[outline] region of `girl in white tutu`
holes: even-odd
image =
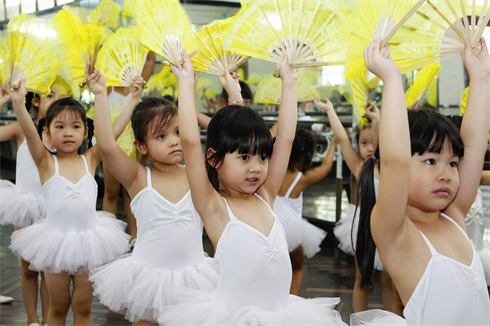
[[[335,138],[330,142],[330,146],[321,165],[315,168],[311,169],[312,160],[314,155],[316,142],[314,136],[306,130],[298,129],[293,142],[287,171],[283,182],[275,199],[273,208],[274,212],[278,217],[285,231],[292,267],[292,280],[290,293],[299,296],[301,291],[304,272],[304,255],[310,258],[320,251],[320,245],[326,235],[325,231],[311,224],[305,219],[302,218],[303,200],[302,194],[304,189],[308,186],[320,181],[330,172],[333,162],[335,151]]]
[[[42,196],[42,187],[37,168],[28,149],[25,137],[18,121],[8,125],[0,127],[0,141],[16,140],[18,149],[16,161],[16,184],[4,180],[0,180],[1,203],[0,208],[0,224],[12,224],[15,230],[28,226],[44,218],[46,213],[44,200]],[[37,307],[39,287],[38,281],[39,271],[29,269],[29,263],[21,258],[21,292],[27,316],[27,324],[34,326],[46,324],[49,305],[49,300],[43,273],[41,270],[41,283],[40,290],[42,306],[42,318],[40,322],[37,313]],[[48,108],[55,100],[71,96],[71,88],[59,75],[50,87],[50,94],[43,96],[33,93],[31,109],[35,111],[34,124],[38,125],[40,120],[45,117]],[[2,95],[0,101],[0,108],[10,100],[10,95]],[[45,139],[47,148],[51,145]]]
[[[412,325],[488,325],[490,321],[490,305],[484,273],[480,258],[465,232],[465,219],[477,193],[485,153],[490,117],[490,59],[485,40],[481,38],[481,52],[475,56],[469,41],[465,41],[464,63],[470,78],[470,87],[467,107],[460,132],[448,119],[434,110],[420,109],[409,110],[407,114],[400,70],[391,57],[384,58],[380,50],[381,38],[371,44],[363,51],[367,68],[384,82],[382,113],[379,126],[379,161],[380,169],[379,194],[376,202],[373,180],[374,160],[368,160],[364,166],[360,177],[361,189],[361,224],[364,220],[372,228],[359,231],[357,246],[363,246],[372,254],[377,247],[385,268],[389,272],[405,306],[404,313],[405,320],[386,311],[374,310],[353,314],[351,318],[351,325],[407,324]],[[366,271],[374,264],[372,260],[366,262]],[[363,278],[369,277],[365,272]]]
[[[124,314],[133,325],[156,324],[158,316],[178,301],[177,291],[188,288],[210,291],[215,290],[219,277],[214,267],[212,259],[205,256],[202,240],[203,224],[193,205],[185,167],[179,164],[184,156],[180,141],[176,107],[169,101],[158,98],[147,98],[137,105],[131,117],[138,152],[152,163],[149,167],[130,158],[117,144],[110,132],[111,121],[104,76],[96,69],[94,74],[86,77],[90,88],[95,96],[95,125],[98,137],[98,144],[104,156],[104,161],[118,181],[127,189],[131,199],[131,208],[137,220],[137,239],[133,253],[90,272],[90,280],[93,284],[95,294],[101,302],[112,310]]]
[[[189,291],[188,302],[176,305],[160,316],[159,323],[165,325],[344,325],[339,313],[332,308],[339,302],[338,298],[305,299],[289,294],[292,272],[284,230],[271,208],[284,178],[295,132],[297,115],[296,100],[297,71],[287,65],[287,56],[277,67],[282,80],[282,93],[276,142],[273,146],[271,134],[265,122],[257,112],[248,107],[241,106],[242,100],[237,82],[226,70],[221,83],[228,85],[230,105],[219,110],[210,121],[207,135],[206,154],[203,156],[193,97],[193,67],[184,50],[182,68],[171,67],[179,82],[179,115],[178,120],[181,133],[181,139],[186,158],[186,168],[194,204],[204,223],[208,235],[215,248],[215,262],[221,277],[214,292]]]
[[[125,224],[119,221],[111,214],[96,211],[97,185],[93,177],[97,165],[102,157],[96,145],[86,151],[84,155],[78,155],[78,151],[87,135],[88,129],[86,125],[85,110],[81,104],[70,98],[61,99],[51,104],[46,113],[46,135],[56,151],[55,156],[46,150],[24,105],[25,88],[23,80],[18,89],[13,89],[10,95],[17,118],[27,141],[30,153],[38,169],[44,199],[46,203],[46,218],[30,226],[17,231],[12,234],[11,250],[30,264],[31,269],[44,271],[50,302],[47,324],[60,325],[65,324],[67,313],[71,305],[74,315],[74,324],[91,324],[92,290],[87,271],[113,260],[127,251],[129,236],[124,233]],[[115,124],[115,135],[121,133],[128,121]],[[73,281],[73,292],[70,294],[70,285]]]
[[[366,104],[366,113],[371,122],[364,125],[362,129],[357,131],[356,138],[359,149],[359,154],[355,152],[351,142],[340,120],[334,110],[333,104],[327,99],[325,104],[317,98],[313,101],[317,107],[327,112],[331,127],[341,147],[344,158],[354,177],[358,179],[362,166],[366,160],[370,159],[375,152],[377,146],[376,133],[376,125],[379,118],[379,111],[375,105],[371,103]],[[359,207],[353,204],[349,204],[349,206],[344,210],[341,218],[334,229],[334,233],[339,241],[339,247],[345,252],[351,255],[356,255],[355,247],[359,225]],[[356,274],[353,292],[353,311],[356,312],[367,310],[370,290],[373,283],[370,277],[366,282],[361,282],[361,273],[356,262]],[[376,251],[374,268],[381,271],[381,278],[383,290],[383,300],[384,308],[391,311],[394,310],[394,291],[389,274],[385,272],[379,256]],[[376,174],[374,180],[375,184],[380,183]]]

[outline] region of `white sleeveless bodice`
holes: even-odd
[[[46,220],[47,226],[58,230],[62,232],[67,232],[71,231],[80,232],[84,230],[93,230],[97,225],[96,203],[97,197],[97,184],[89,171],[85,157],[81,155],[85,166],[86,174],[75,184],[59,174],[59,167],[57,157],[52,155],[55,165],[55,173],[42,187],[43,194],[46,204],[47,215]]]
[[[152,187],[151,170],[147,166],[147,187],[139,192],[131,202],[131,209],[137,220],[137,241],[132,254],[134,262],[148,268],[160,268],[164,270],[182,270],[195,267],[204,264],[205,259],[202,241],[203,227],[202,220],[193,206],[190,189],[175,205],[162,196]]]
[[[404,310],[404,315],[409,325],[431,325],[435,324],[444,325],[489,325],[490,320],[489,297],[482,264],[478,255],[473,246],[473,257],[470,267],[438,253],[424,234],[420,231],[432,255],[424,273]],[[442,213],[440,214],[446,218],[454,224],[469,241],[468,237],[462,228],[448,216]]]
[[[16,187],[18,191],[24,194],[30,194],[36,197],[42,196],[42,187],[37,167],[32,157],[28,148],[26,140],[25,139],[18,149],[16,163]]]
[[[216,248],[215,260],[217,264],[220,277],[217,289],[212,296],[213,302],[231,312],[235,312],[242,307],[254,306],[267,311],[277,312],[287,306],[292,275],[291,265],[284,231],[278,219],[264,200],[256,194],[268,208],[274,219],[274,223],[270,233],[267,237],[256,229],[236,218],[224,197],[230,220],[226,226]]]
[[[302,174],[301,172],[298,172],[297,176],[289,188],[287,192],[284,197],[280,196],[276,196],[276,198],[273,207],[274,212],[278,215],[285,214],[293,214],[297,216],[302,216],[303,202],[303,193],[300,194],[298,198],[289,198],[291,193],[301,178]]]

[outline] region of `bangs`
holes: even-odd
[[[219,152],[224,151],[231,153],[238,151],[239,154],[263,155],[271,158],[273,150],[273,140],[269,128],[261,116],[251,108],[241,106],[240,108],[234,108],[227,122],[223,124],[223,129],[220,133],[222,139],[216,150]]]
[[[153,134],[149,135],[151,136],[155,136],[161,133],[161,131],[165,130],[166,129],[174,122],[176,118],[177,112],[172,112],[171,114],[167,114],[170,112],[165,112],[166,110],[164,109],[162,110],[155,110],[157,114],[154,115],[152,121],[152,128],[149,128],[149,130],[153,130]]]
[[[453,153],[460,158],[464,156],[464,145],[458,129],[456,127],[448,118],[433,110],[423,109],[412,109],[408,111],[411,142],[411,151],[413,156],[417,152],[420,156],[426,152],[437,153],[441,153],[447,141]]]

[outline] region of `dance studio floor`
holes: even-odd
[[[326,241],[325,245],[320,253],[311,259],[305,261],[305,276],[301,295],[306,298],[323,297],[341,297],[341,302],[337,309],[342,315],[343,319],[347,322],[352,309],[352,289],[354,281],[355,271],[352,258],[335,249],[331,241]],[[10,235],[13,230],[12,226],[0,226],[0,293],[14,298],[13,304],[0,304],[0,325],[26,325],[27,319],[23,305],[20,287],[20,260],[7,249],[10,243]],[[314,202],[315,206],[305,212],[311,215],[322,211],[325,220],[335,220],[335,193],[334,180],[329,177],[322,182],[311,188],[305,193],[306,201]],[[94,299],[92,309],[94,325],[131,325],[122,316],[111,311]],[[375,279],[375,285],[371,293],[370,308],[382,308],[381,291],[381,286],[378,273]],[[212,253],[212,246],[208,238],[204,237],[205,250]],[[124,219],[122,200],[120,201],[118,218]],[[70,311],[67,324],[72,325],[72,316]],[[40,303],[38,303],[38,313],[41,314]],[[345,191],[343,196],[345,201]]]

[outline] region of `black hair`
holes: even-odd
[[[252,92],[250,88],[245,82],[241,81],[239,81],[239,82],[241,89],[241,94],[243,99],[248,99],[252,101],[253,100],[253,96]],[[228,102],[229,96],[226,90],[223,88],[221,96],[224,99]]]
[[[446,116],[456,127],[460,132],[461,128],[463,117],[458,115],[450,115]]]
[[[316,144],[316,140],[313,135],[313,134],[306,130],[302,129],[297,129],[294,140],[292,145],[291,154],[289,160],[288,166],[288,170],[295,171],[295,166],[301,161],[301,165],[300,172],[305,173],[310,167],[312,162]]]
[[[408,117],[410,133],[411,151],[412,156],[416,153],[420,155],[426,152],[440,153],[448,141],[454,154],[460,158],[464,156],[464,145],[458,129],[448,118],[434,110],[426,109],[412,109],[408,111]],[[358,198],[358,207],[360,208],[359,221],[355,253],[358,267],[361,274],[361,287],[372,284],[372,277],[376,247],[371,234],[370,220],[372,210],[376,202],[376,196],[374,184],[374,168],[376,163],[374,159],[369,159],[364,163],[359,177]],[[378,149],[374,155],[380,162],[381,158]]]
[[[173,123],[178,113],[177,107],[171,102],[162,98],[152,97],[148,97],[141,101],[135,108],[131,117],[131,123],[136,141],[143,144],[147,144],[147,139],[151,137],[150,130],[150,125],[154,124],[152,129],[157,132],[168,127],[169,125]],[[140,161],[145,157],[137,150],[137,156]]]
[[[247,106],[231,105],[222,108],[214,115],[209,124],[207,131],[206,156],[210,148],[216,151],[206,159],[206,167],[209,179],[215,189],[219,192],[219,177],[216,169],[223,163],[226,153],[232,153],[236,151],[241,154],[249,154],[254,155],[258,153],[267,157],[271,157],[273,149],[273,140],[269,128],[261,116],[254,110]],[[209,162],[210,160],[214,161],[214,167]]]

